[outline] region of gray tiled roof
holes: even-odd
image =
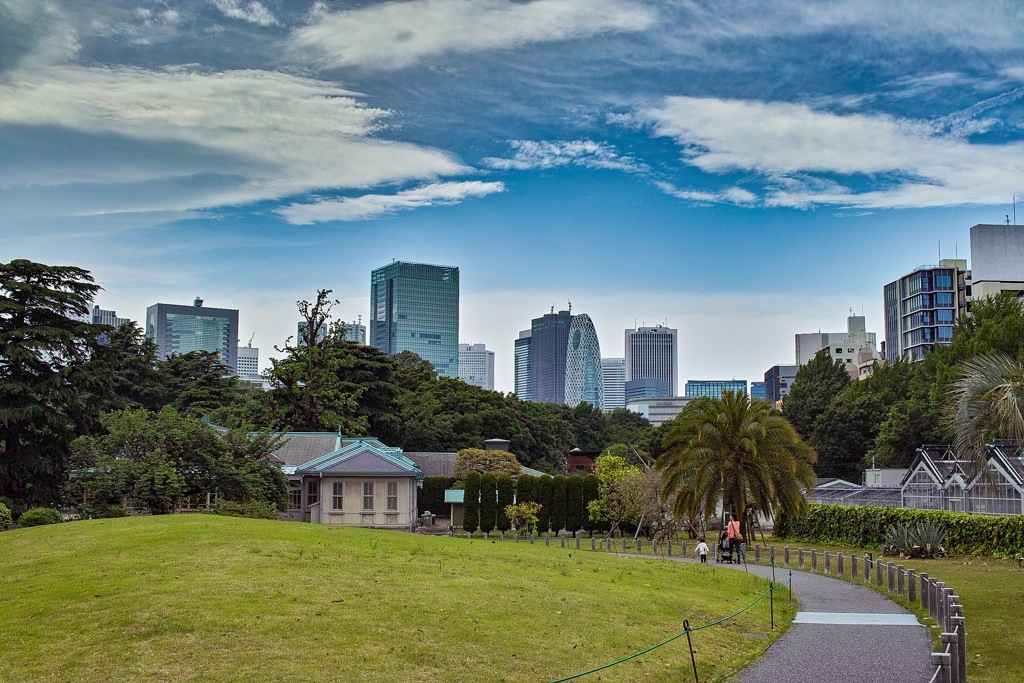
[[[403,457],[400,449],[384,447],[374,439],[365,440],[346,440],[341,449],[306,463],[296,470],[296,474],[379,475],[400,475],[422,477],[421,471],[411,460]]]
[[[454,467],[457,453],[453,452],[407,452],[403,455],[417,464],[425,477],[454,477]]]
[[[305,435],[301,434],[283,434],[283,444],[273,455],[284,463],[282,464],[294,466],[303,464],[334,451],[338,448],[338,440],[336,435],[322,433]]]

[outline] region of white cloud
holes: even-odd
[[[70,131],[85,150],[95,136],[95,153],[78,155],[65,166],[42,160],[34,163],[30,147],[23,165],[11,165],[0,186],[32,185],[55,186],[77,183],[154,183],[175,184],[163,202],[155,197],[142,207],[129,191],[106,210],[180,210],[271,199],[323,188],[364,188],[391,182],[432,179],[469,170],[443,150],[375,138],[391,112],[364,106],[357,95],[331,83],[279,73],[254,70],[202,73],[183,68],[158,71],[128,68],[66,67],[21,71],[0,84],[0,123]],[[210,175],[217,181],[183,186],[183,178]],[[130,148],[110,164],[108,155],[118,146]],[[21,148],[30,145],[30,134],[23,132]],[[35,143],[42,150],[48,142],[41,139]]]
[[[688,201],[700,204],[727,203],[739,205],[751,205],[757,202],[758,198],[755,194],[743,188],[733,186],[717,192],[711,192],[704,190],[686,190],[678,188],[670,183],[662,181],[658,181],[653,184],[662,191],[671,196]]]
[[[277,210],[290,224],[301,225],[330,221],[352,221],[369,219],[401,210],[432,206],[457,204],[464,200],[504,191],[504,184],[499,182],[464,181],[435,183],[401,191],[393,195],[371,194],[355,197],[348,197],[338,200],[325,200],[307,204],[295,203]]]
[[[545,169],[574,165],[589,168],[607,169],[634,172],[645,170],[646,166],[632,157],[620,155],[615,147],[606,143],[596,142],[590,140],[552,141],[513,140],[509,143],[514,151],[512,158],[485,158],[482,163],[492,168],[503,170],[522,170]]]
[[[527,3],[514,3],[501,0],[481,0],[474,2],[459,0],[412,0],[407,2],[389,2],[358,9],[327,13],[318,5],[311,14],[312,23],[293,32],[293,42],[296,48],[315,52],[330,66],[360,65],[375,68],[396,69],[411,65],[425,58],[445,53],[466,53],[484,50],[511,48],[527,44],[583,38],[605,33],[643,31],[655,22],[655,11],[629,0],[537,0]]]
[[[660,106],[641,111],[637,118],[651,125],[655,135],[672,138],[680,146],[683,162],[713,174],[752,170],[762,175],[772,187],[765,201],[771,205],[798,206],[837,204],[870,208],[901,208],[1000,203],[1019,190],[1024,173],[1024,143],[974,144],[953,136],[936,136],[934,124],[879,114],[838,114],[816,111],[802,104],[669,96]],[[820,179],[813,174],[864,176],[875,189],[859,193],[835,184],[824,190],[814,186]]]
[[[271,26],[279,23],[275,16],[260,2],[253,0],[246,3],[241,0],[211,0],[217,9],[227,17],[242,20],[262,26]]]

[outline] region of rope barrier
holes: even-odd
[[[684,636],[689,638],[689,634],[718,625],[736,617],[750,609],[767,596],[781,587],[771,583],[768,589],[747,606],[732,614],[713,622],[690,628],[687,620],[683,622],[686,627],[684,631],[648,648],[605,665],[570,676],[554,680],[550,683],[562,683],[580,678],[612,667],[641,656],[670,643]]]

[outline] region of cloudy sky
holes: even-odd
[[[680,379],[760,378],[768,366],[793,362],[795,332],[843,330],[851,308],[882,338],[882,285],[919,265],[968,253],[970,225],[1004,222],[1024,193],[1024,5],[1017,1],[767,1],[605,0],[330,2],[256,0],[102,1],[0,0],[0,260],[19,258],[87,267],[105,289],[97,303],[139,321],[152,302],[187,303],[199,294],[209,306],[240,308],[241,336],[261,348],[261,361],[295,329],[295,301],[333,288],[340,318],[368,317],[369,270],[397,259],[461,267],[461,340],[484,343],[497,354],[497,389],[512,390],[512,340],[551,305],[592,315],[605,357],[622,355],[624,327],[665,322],[680,329]]]

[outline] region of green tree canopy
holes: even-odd
[[[512,453],[499,450],[487,450],[476,448],[466,448],[458,452],[454,467],[454,473],[457,478],[463,478],[470,470],[482,475],[486,473],[503,474],[510,476],[518,476],[521,471],[521,467]]]
[[[808,439],[812,436],[817,418],[826,410],[833,399],[837,396],[849,385],[851,380],[843,362],[828,355],[827,350],[823,349],[817,353],[813,359],[799,369],[788,394],[783,400],[783,413],[802,438]]]
[[[721,399],[700,398],[687,405],[674,423],[671,433],[666,437],[665,450],[656,466],[663,476],[665,495],[677,515],[694,519],[712,516],[720,499],[745,522],[749,508],[753,505],[768,515],[797,513],[804,505],[803,489],[812,487],[816,480],[812,467],[815,457],[814,451],[802,441],[790,423],[764,401],[751,401],[742,393],[726,392]]]

